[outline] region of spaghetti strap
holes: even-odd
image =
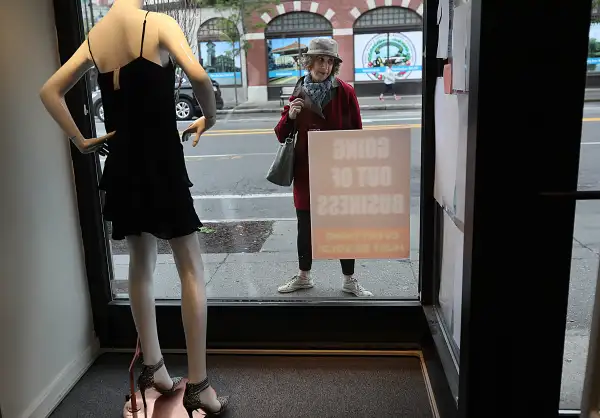
[[[146,27],[147,17],[150,12],[151,11],[147,11],[143,24],[143,29],[141,41],[140,56],[141,58],[143,55],[143,50],[145,34]]]
[[[98,68],[97,64],[96,63],[92,53],[90,41],[88,35],[87,44],[88,42],[88,47],[90,54],[91,57],[95,67]]]

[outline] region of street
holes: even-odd
[[[189,175],[194,185],[191,191],[196,203],[196,209],[202,221],[248,220],[253,219],[283,219],[295,217],[291,196],[291,189],[276,186],[264,179],[268,169],[273,160],[278,144],[273,129],[279,119],[277,114],[233,115],[219,120],[214,128],[202,137],[197,147],[193,148],[190,143],[184,144]],[[395,127],[401,125],[412,125],[417,127],[411,128],[413,153],[412,182],[412,197],[419,198],[420,160],[420,111],[400,112],[396,111],[380,112],[366,112],[363,116],[366,129],[375,129],[379,127]],[[104,132],[104,125],[98,122],[97,126],[98,136]],[[180,130],[185,129],[190,123],[179,123]]]

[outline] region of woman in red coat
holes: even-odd
[[[302,65],[309,73],[299,80],[288,104],[284,108],[281,119],[275,129],[278,140],[282,143],[292,131],[295,125],[298,133],[295,149],[294,176],[293,192],[298,222],[298,232],[297,241],[299,265],[299,273],[277,289],[281,294],[314,287],[314,282],[310,275],[312,263],[308,146],[308,132],[312,130],[339,130],[362,129],[362,122],[357,98],[353,87],[336,77],[342,62],[338,54],[338,45],[335,40],[326,38],[312,39],[307,52],[302,56]],[[340,260],[344,279],[342,290],[359,297],[373,296],[354,277],[355,260]]]

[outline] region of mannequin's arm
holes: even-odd
[[[158,16],[161,20],[159,32],[159,41],[161,46],[171,54],[171,55],[182,68],[188,77],[206,120],[206,129],[211,128],[216,122],[216,102],[212,83],[209,76],[199,62],[191,49],[183,32],[177,22],[173,18],[162,14]]]
[[[69,137],[81,152],[87,152],[106,141],[105,137],[86,140],[83,136],[73,119],[64,100],[65,95],[94,64],[90,59],[86,41],[79,48],[71,58],[45,83],[40,92],[40,97],[42,102],[52,117]]]

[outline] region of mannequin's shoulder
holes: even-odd
[[[174,25],[179,27],[179,25],[177,21],[172,17],[164,13],[162,13],[150,12],[148,15],[148,19],[152,19],[154,22],[168,27]]]

